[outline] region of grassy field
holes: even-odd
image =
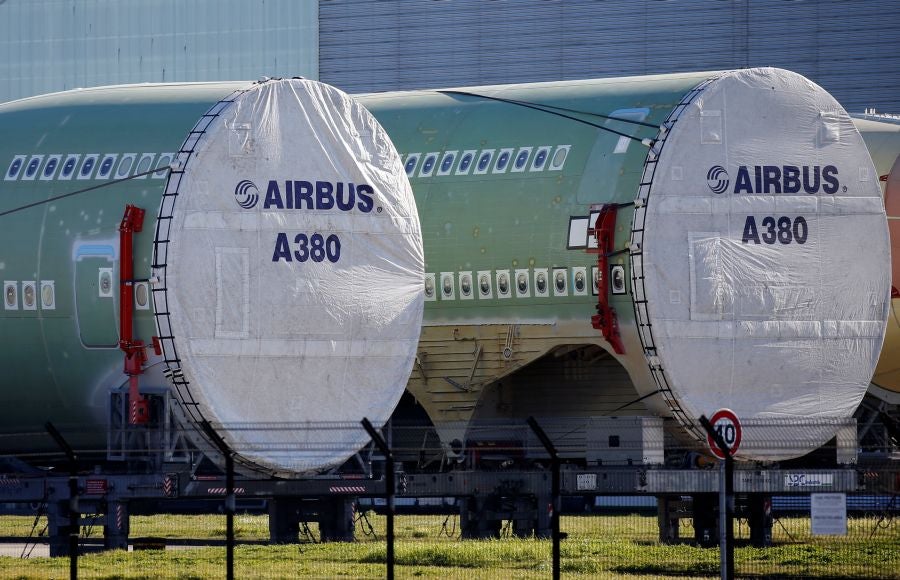
[[[620,516],[564,516],[561,527],[569,535],[563,542],[561,568],[565,577],[604,578],[717,578],[719,550],[658,544],[655,516],[624,515]],[[852,518],[849,535],[842,538],[811,538],[808,519],[781,518],[773,528],[775,545],[769,548],[739,547],[736,551],[736,567],[740,576],[843,578],[900,578],[900,524],[893,522],[878,524],[874,518]],[[399,578],[548,578],[551,568],[551,543],[547,540],[505,538],[491,541],[459,540],[454,518],[438,516],[401,516],[396,519],[396,571]],[[369,513],[357,523],[357,543],[310,543],[288,546],[241,545],[236,548],[236,578],[382,578],[385,574],[384,518]],[[79,560],[79,578],[217,578],[225,576],[225,547],[109,552],[82,556]],[[133,516],[131,537],[223,539],[226,531],[223,516]],[[1,558],[0,578],[63,578],[68,576],[67,558]],[[265,540],[268,536],[266,516],[243,515],[235,517],[236,534],[240,540]],[[0,535],[26,535],[31,529],[34,518],[4,517],[0,519]],[[746,525],[737,526],[737,537],[747,537]],[[682,536],[693,534],[689,526],[682,526]],[[101,535],[102,526],[97,526],[92,535]],[[312,524],[310,530],[315,538],[319,531]]]

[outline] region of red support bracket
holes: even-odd
[[[592,316],[591,321],[594,328],[601,331],[605,340],[611,345],[616,354],[624,354],[624,347],[621,338],[615,310],[609,305],[609,257],[614,249],[615,226],[618,206],[614,204],[606,204],[601,207],[595,223],[588,233],[593,235],[597,241],[597,249],[588,250],[589,253],[598,253],[598,278],[597,282],[598,294],[597,314]]]
[[[120,331],[119,347],[125,354],[124,371],[129,378],[129,423],[135,425],[146,424],[149,420],[149,404],[139,392],[138,376],[143,373],[143,365],[147,359],[143,341],[135,339],[133,335],[134,271],[133,234],[142,231],[145,210],[129,204],[126,208],[119,230],[120,234]]]

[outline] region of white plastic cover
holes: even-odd
[[[682,113],[663,142],[647,202],[643,246],[636,274],[642,273],[656,357],[650,357],[689,422],[722,408],[731,408],[746,424],[739,456],[774,460],[800,456],[825,443],[856,409],[868,387],[882,344],[890,294],[889,240],[877,175],[862,139],[844,109],[825,91],[802,76],[787,71],[768,68],[728,72],[709,84]]]
[[[377,428],[388,419],[405,388],[415,354],[423,316],[423,253],[420,226],[412,191],[393,143],[371,114],[341,91],[317,82],[296,79],[263,81],[237,96],[233,104],[221,103],[210,112],[220,112],[196,142],[190,137],[184,147],[195,152],[186,161],[174,208],[164,275],[166,296],[158,295],[155,303],[159,326],[167,306],[176,353],[188,384],[186,396],[243,460],[277,472],[308,472],[341,463],[370,439],[359,423],[366,416]]]

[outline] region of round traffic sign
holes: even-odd
[[[732,456],[737,453],[742,437],[742,428],[739,420],[736,414],[730,409],[720,409],[713,414],[710,420],[714,430],[721,435]],[[713,454],[721,459],[725,458],[723,453],[710,435],[707,435],[708,444]]]

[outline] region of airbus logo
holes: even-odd
[[[375,209],[376,213],[382,213],[382,207],[375,207],[375,189],[367,184],[356,184],[347,182],[288,180],[281,182],[269,179],[262,207],[267,210],[306,210],[327,211],[335,209],[346,212],[357,210],[362,213],[368,213]]]
[[[725,168],[719,165],[713,165],[707,172],[707,185],[714,194],[722,194],[729,190],[736,194],[796,194],[802,192],[808,194],[815,194],[819,193],[834,194],[840,191],[847,192],[847,186],[842,186],[838,178],[839,172],[837,167],[833,165],[796,166],[788,165],[738,166],[732,188],[730,177]]]
[[[714,194],[723,194],[728,188],[730,182],[728,174],[724,167],[716,165],[710,168],[707,174],[707,182],[710,189]]]
[[[259,200],[259,191],[256,185],[251,180],[242,180],[237,185],[234,192],[234,197],[237,204],[244,209],[251,209],[255,207]]]

